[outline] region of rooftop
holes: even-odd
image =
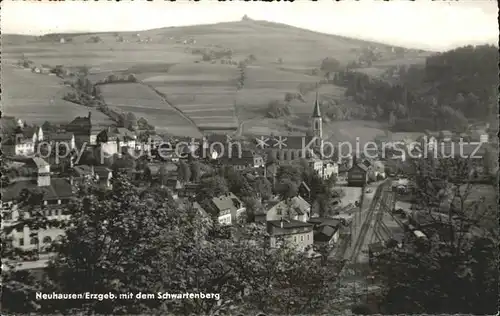
[[[20,197],[23,190],[28,189],[34,189],[38,188],[43,192],[44,196],[44,200],[51,200],[65,198],[69,198],[73,196],[72,188],[70,182],[66,179],[58,178],[54,178],[50,180],[50,185],[48,186],[39,187],[35,181],[31,180],[18,181],[2,190],[2,201],[14,201]]]

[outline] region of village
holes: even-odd
[[[400,247],[408,237],[426,238],[422,216],[416,216],[412,206],[396,207],[398,197],[410,194],[414,185],[407,179],[412,176],[410,159],[395,154],[377,159],[368,158],[366,153],[353,153],[342,158],[336,156],[324,160],[319,149],[324,139],[321,110],[316,100],[312,110],[310,132],[305,135],[286,136],[286,145],[275,144],[280,140],[272,138],[270,143],[264,144],[256,138],[242,138],[237,141],[225,135],[209,135],[194,143],[190,140],[157,135],[148,131],[141,131],[135,123],[131,128],[93,125],[91,113],[86,117],[78,117],[65,126],[29,126],[14,117],[2,117],[2,127],[7,137],[2,145],[5,159],[5,181],[2,190],[2,229],[14,227],[10,233],[13,245],[27,253],[15,269],[44,269],[52,254],[47,250],[52,242],[64,237],[64,228],[40,228],[36,230],[17,226],[18,220],[29,215],[20,199],[29,191],[42,192],[41,204],[45,216],[49,219],[68,220],[67,204],[75,197],[76,186],[88,180],[105,190],[112,190],[112,180],[117,173],[124,174],[133,182],[144,188],[158,186],[168,189],[174,199],[193,201],[201,216],[216,220],[218,224],[230,227],[243,222],[252,222],[267,226],[270,247],[279,247],[284,243],[294,245],[299,252],[306,251],[311,258],[322,256],[315,249],[327,245],[328,249],[327,257],[332,260],[368,265],[375,254],[392,242]],[[241,193],[227,191],[204,200],[201,206],[196,197],[202,191],[204,172],[222,166],[231,168],[233,172],[254,182],[261,181],[270,187],[258,193],[258,207],[246,205]],[[453,137],[445,132],[437,135],[429,134],[419,138],[416,146],[411,146],[410,151],[420,151],[422,147],[435,148],[438,143],[451,143]],[[292,172],[294,167],[300,166],[320,179],[319,184],[299,176],[294,185],[283,186],[283,173]],[[480,159],[474,168],[482,174],[494,171],[489,159]],[[320,140],[305,151],[302,144],[316,138]],[[478,140],[486,146],[489,135],[481,133]],[[238,155],[231,154],[225,146],[234,147]],[[319,191],[328,192],[326,200],[315,192]],[[36,248],[36,255],[29,255]]]

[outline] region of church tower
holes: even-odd
[[[312,136],[318,137],[317,141],[320,142],[323,138],[322,119],[318,97],[318,92],[316,89],[316,96],[313,113],[311,118]]]

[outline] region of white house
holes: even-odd
[[[300,196],[297,196],[290,199],[277,202],[277,203],[272,202],[268,205],[268,209],[266,213],[266,221],[270,221],[281,220],[282,218],[286,218],[303,222],[307,222],[311,215],[311,206],[305,199]]]
[[[232,193],[228,193],[221,196],[212,198],[210,201],[209,209],[216,214],[217,217],[220,224],[225,225],[231,225],[236,223],[246,210],[245,206],[241,200]]]
[[[327,179],[333,176],[337,177],[339,172],[338,164],[334,162],[325,162],[323,166],[323,178],[326,179]]]

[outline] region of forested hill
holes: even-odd
[[[388,120],[391,124],[413,130],[432,129],[450,129],[458,132],[465,130],[470,123],[481,122],[492,122],[497,119],[498,71],[498,48],[490,45],[463,47],[428,57],[424,66],[402,66],[388,74],[393,80],[374,78],[353,69],[347,69],[336,74],[333,79],[333,83],[347,88],[346,95],[351,97],[366,108],[366,116],[381,120]]]

